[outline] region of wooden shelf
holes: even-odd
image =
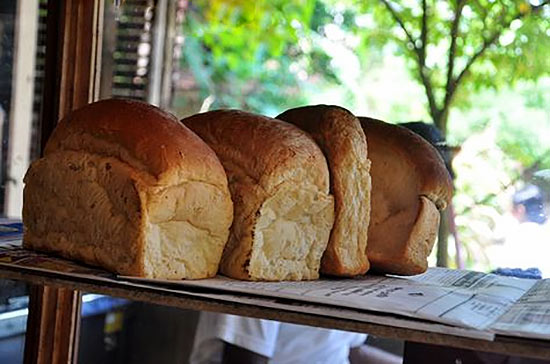
[[[0,278],[19,280],[35,285],[54,287],[77,291],[104,294],[128,299],[156,304],[200,311],[209,311],[282,321],[292,323],[366,333],[381,337],[397,339],[414,342],[430,344],[510,355],[544,359],[550,358],[550,342],[542,340],[523,339],[499,336],[493,341],[480,340],[430,332],[409,329],[388,325],[357,321],[348,319],[339,319],[320,315],[269,308],[237,302],[230,302],[208,298],[197,297],[184,290],[167,290],[163,287],[152,284],[142,284],[138,287],[126,281],[114,279],[100,279],[92,275],[72,276],[63,272],[43,271],[38,271],[18,266],[0,265]]]

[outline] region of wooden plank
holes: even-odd
[[[550,346],[548,341],[497,336],[496,341],[487,341],[436,333],[344,319],[316,315],[255,306],[236,302],[218,301],[208,298],[186,296],[182,293],[163,291],[152,286],[138,288],[127,285],[123,282],[103,282],[99,284],[92,279],[81,277],[68,277],[46,272],[39,273],[22,270],[16,267],[0,266],[0,277],[8,279],[23,280],[36,285],[44,285],[113,296],[139,301],[185,309],[226,313],[250,317],[267,319],[312,326],[367,333],[381,337],[474,350],[543,359],[550,357]]]
[[[97,99],[99,92],[99,82],[101,59],[102,22],[104,7],[104,0],[65,0],[61,1],[48,1],[45,77],[45,90],[43,100],[43,108],[41,118],[41,136],[43,148],[57,122],[74,109]]]
[[[102,26],[104,0],[62,0],[48,2],[46,46],[46,60],[44,70],[44,90],[41,117],[41,153],[57,122],[72,110],[97,99],[99,92],[99,80],[101,60]],[[46,281],[32,288],[30,293],[29,314],[25,347],[25,363],[75,363],[78,355],[79,322],[81,295],[79,290],[56,286],[49,286]]]
[[[14,59],[12,83],[12,92],[9,128],[9,141],[7,155],[7,180],[5,188],[5,195],[4,210],[7,217],[20,219],[23,200],[23,178],[30,163],[34,89],[34,78],[38,23],[38,3],[34,0],[19,0],[17,4],[14,40]]]
[[[77,347],[74,343],[78,341],[81,307],[81,295],[79,291],[63,288],[56,288],[49,286],[42,286],[32,285],[30,293],[32,298],[29,305],[29,316],[27,322],[27,331],[25,347],[25,364],[70,363],[76,363],[78,354]]]

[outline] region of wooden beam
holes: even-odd
[[[59,93],[58,97],[59,109],[58,119],[61,119],[74,109],[94,101],[99,90],[99,84],[98,79],[100,70],[101,48],[101,38],[102,30],[97,28],[102,25],[103,1],[99,0],[90,1],[82,0],[63,0],[65,6],[61,9],[61,19],[60,24],[62,28],[60,34],[62,49],[58,59],[60,70],[59,75]]]
[[[48,7],[44,95],[42,101],[41,124],[41,151],[43,152],[46,142],[58,121],[64,117],[72,110],[96,100],[99,94],[99,88],[104,0],[61,0],[48,2]],[[81,296],[80,291],[43,285],[31,286],[24,363],[77,363]]]
[[[79,291],[62,288],[55,288],[48,286],[40,286],[32,285],[31,290],[31,298],[29,306],[29,314],[27,324],[27,332],[25,346],[24,364],[76,363],[78,355],[78,346],[74,344],[78,342],[81,305],[81,295]]]
[[[61,0],[48,2],[47,35],[45,75],[45,91],[43,97],[41,119],[42,133],[41,137],[42,149],[58,121],[68,114],[72,110],[96,100],[99,94],[99,81],[101,70],[101,54],[103,27],[104,0]]]

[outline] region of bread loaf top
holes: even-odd
[[[321,191],[328,193],[329,189],[329,178],[326,161],[324,155],[310,136],[289,123],[263,116],[237,110],[217,110],[191,116],[181,121],[195,132],[209,144],[228,168],[228,162],[231,170],[239,171],[239,175],[246,175],[257,183],[268,193],[284,181],[292,180],[309,181]]]
[[[136,101],[117,99],[97,101],[72,112],[57,125],[45,148],[45,155],[64,150],[81,151],[120,159],[134,168],[146,172],[154,177],[158,185],[173,185],[185,180],[195,180],[210,183],[226,189],[227,180],[222,167],[214,152],[194,133],[178,121],[176,117],[151,105]]]
[[[402,162],[412,166],[411,170],[415,171],[415,176],[414,180],[417,181],[417,190],[419,195],[425,196],[434,203],[439,210],[443,210],[450,203],[452,196],[452,181],[449,173],[445,166],[444,162],[438,151],[431,144],[415,133],[403,127],[367,117],[359,117],[362,125],[367,135],[369,145],[376,149],[376,143],[384,143],[386,148],[391,148],[402,160]]]

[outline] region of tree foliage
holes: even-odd
[[[202,99],[211,96],[215,98],[215,105],[227,107],[240,107],[255,111],[264,110],[292,99],[297,103],[304,100],[298,91],[301,73],[307,72],[316,67],[327,67],[327,57],[318,49],[309,49],[308,44],[300,43],[310,24],[315,7],[315,0],[300,1],[268,0],[255,1],[221,0],[207,1],[193,1],[188,9],[184,30],[186,41],[184,45],[184,66],[190,68],[198,85]],[[331,76],[327,68],[326,75]]]
[[[449,111],[456,101],[468,102],[472,92],[482,88],[509,85],[523,79],[537,79],[550,71],[550,1],[500,0],[478,0],[474,1],[458,0],[443,1],[429,0],[380,0],[364,2],[351,2],[362,12],[372,15],[372,20],[364,33],[365,42],[375,38],[374,45],[393,44],[397,46],[397,52],[407,58],[411,73],[424,87],[430,115],[439,128],[446,132]]]
[[[517,80],[536,79],[550,71],[550,0],[398,0],[374,0],[370,1],[348,0],[261,0],[255,1],[231,0],[197,0],[190,2],[184,33],[189,40],[184,47],[186,65],[191,68],[198,81],[203,97],[214,95],[221,104],[240,105],[254,109],[300,96],[297,90],[301,80],[312,74],[337,82],[341,82],[330,69],[330,55],[314,40],[324,37],[324,27],[328,24],[335,24],[344,31],[353,34],[362,40],[354,48],[362,62],[368,63],[376,53],[371,50],[391,45],[397,53],[405,58],[411,74],[424,88],[428,112],[434,122],[445,132],[450,108],[454,106],[470,106],[473,101],[471,96],[483,88],[514,84]]]

